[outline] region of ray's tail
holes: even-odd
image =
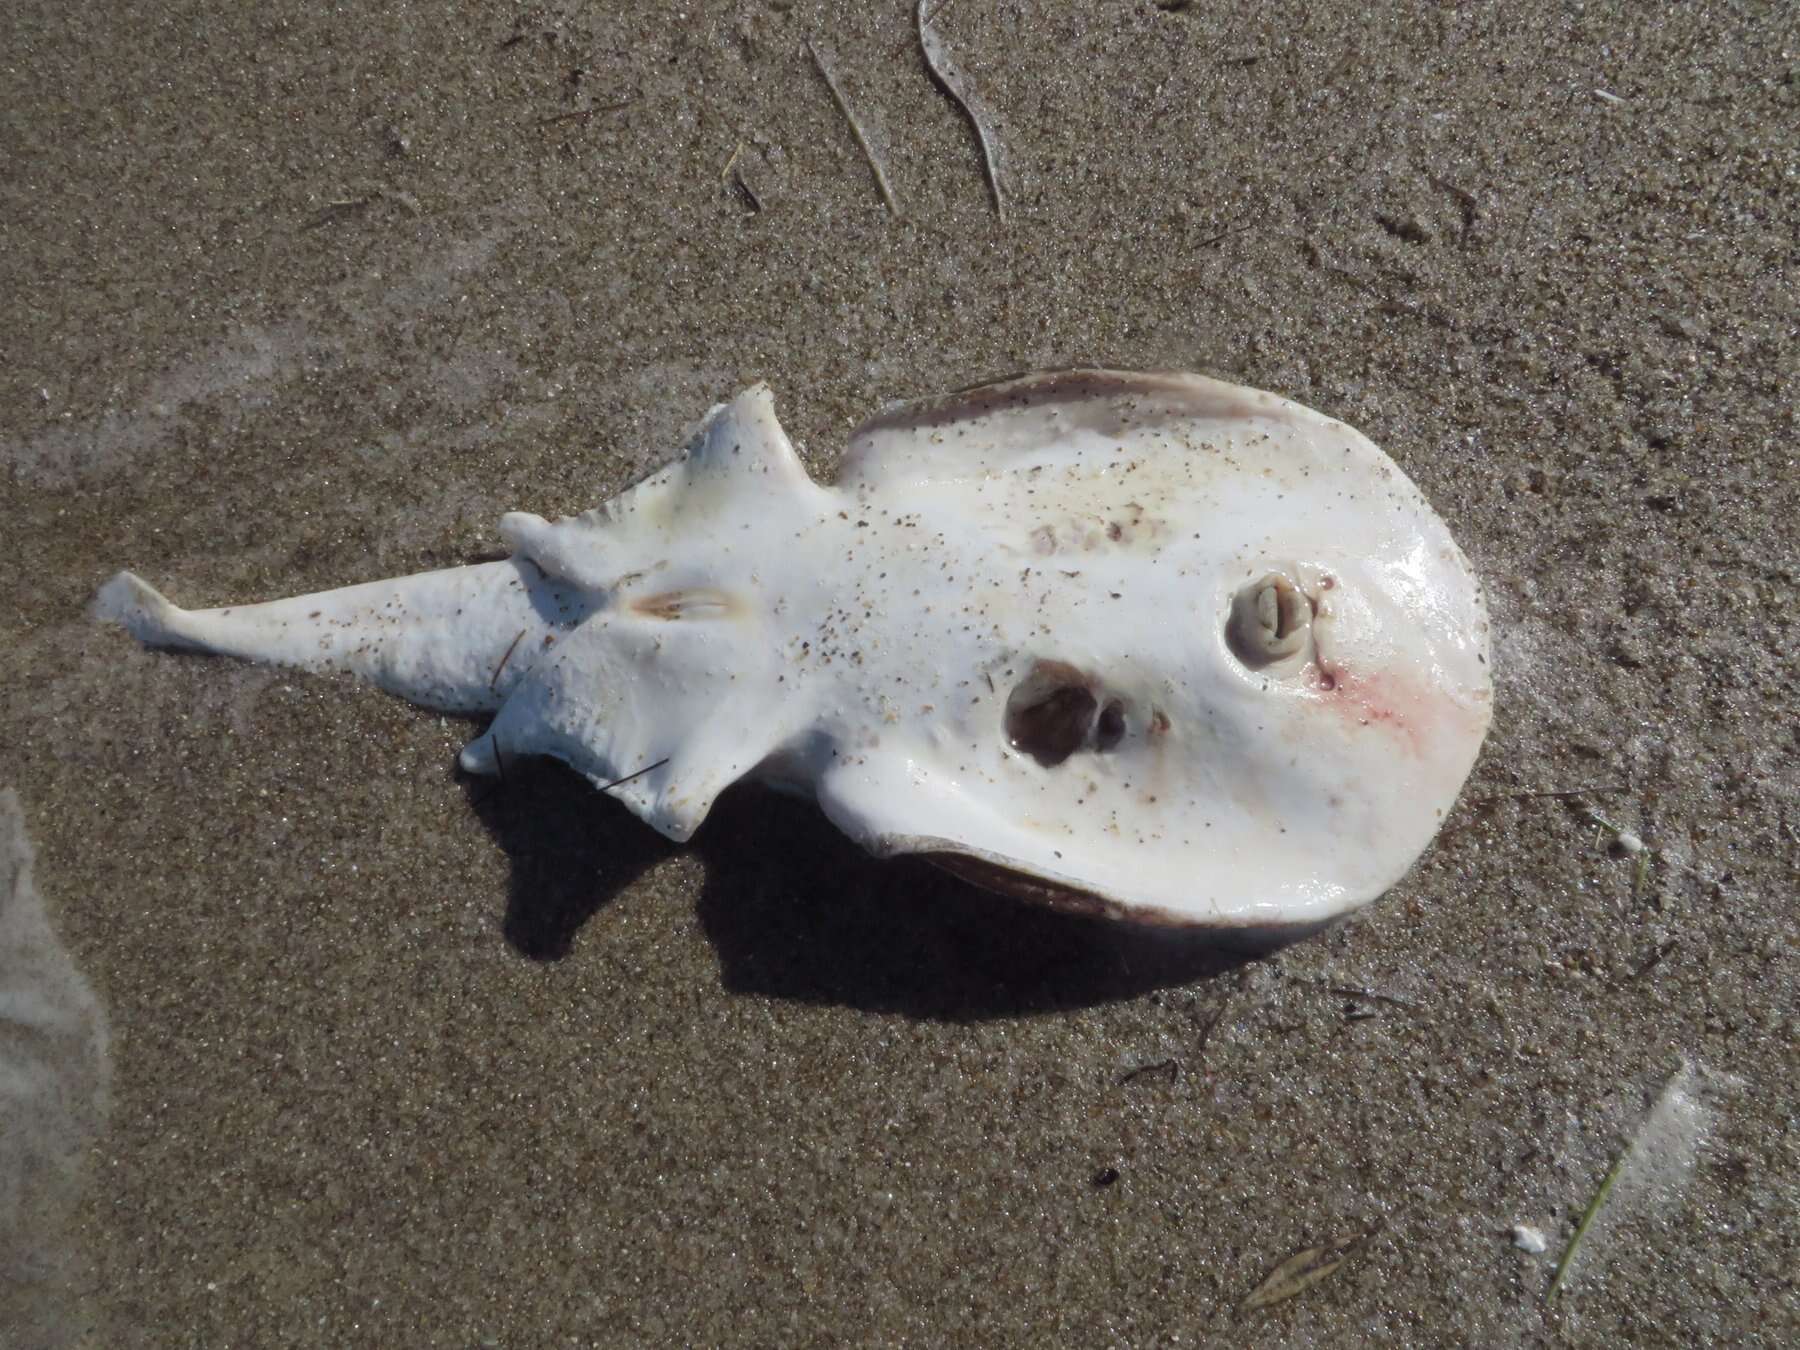
[[[104,584],[94,598],[92,612],[95,619],[120,625],[147,646],[200,651],[215,650],[202,635],[204,624],[192,622],[198,617],[177,607],[151,585],[132,572],[122,570]]]
[[[479,712],[497,709],[537,649],[586,618],[596,601],[589,593],[549,578],[528,561],[506,560],[390,579],[262,603],[201,610],[181,609],[133,572],[119,572],[99,590],[92,609],[96,618],[119,624],[147,646],[216,654],[305,669],[349,671],[419,705],[447,712]]]

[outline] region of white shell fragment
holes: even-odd
[[[712,410],[685,457],[600,508],[557,522],[511,513],[500,524],[511,558],[256,605],[183,612],[128,572],[103,587],[98,609],[149,643],[315,669],[349,669],[432,709],[497,715],[461,755],[466,770],[492,773],[503,754],[561,757],[671,839],[688,839],[723,788],[748,774],[814,796],[833,822],[877,857],[916,852],[982,885],[1077,910],[1275,938],[1308,931],[1392,886],[1430,840],[1468,773],[1490,721],[1488,626],[1475,577],[1441,521],[1391,460],[1354,429],[1284,399],[1196,376],[1083,370],[1029,376],[884,411],[854,433],[835,488],[809,479],[760,384]]]
[[[1531,1225],[1519,1224],[1511,1227],[1510,1234],[1513,1246],[1517,1249],[1533,1255],[1543,1254],[1547,1249],[1547,1241],[1541,1229]]]

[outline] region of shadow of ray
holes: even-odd
[[[732,991],[935,1019],[972,1020],[1081,1008],[1216,977],[1255,959],[1197,934],[1056,912],[981,890],[917,859],[871,859],[808,804],[752,785],[725,792],[692,843],[706,867],[698,915],[718,955],[723,983]],[[678,849],[555,760],[507,758],[504,780],[471,779],[470,803],[513,862],[504,935],[521,954],[535,961],[566,956],[579,929],[645,871]]]
[[[568,954],[576,935],[592,916],[676,847],[612,801],[602,798],[585,779],[556,759],[506,756],[501,779],[466,777],[464,786],[472,808],[511,861],[508,902],[502,929],[508,941],[519,953],[535,961],[557,961]]]

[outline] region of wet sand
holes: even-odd
[[[968,124],[923,72],[906,3],[565,7],[20,3],[0,13],[0,517],[0,782],[20,790],[48,906],[111,1019],[114,1103],[79,1213],[88,1288],[70,1332],[97,1345],[1152,1344],[1780,1343],[1795,1331],[1797,990],[1796,267],[1800,24],[1784,5],[1237,6],[957,2],[938,26],[995,118],[1009,212],[997,222]],[[1484,577],[1496,626],[1497,723],[1462,803],[1404,883],[1343,927],[1259,962],[996,901],[922,865],[871,862],[804,805],[741,789],[679,850],[553,765],[521,771],[495,796],[453,773],[453,752],[475,730],[340,681],[147,652],[83,617],[97,584],[128,565],[186,604],[223,604],[449,564],[492,552],[502,510],[581,511],[665,461],[709,404],[765,378],[814,473],[828,475],[851,425],[882,402],[1037,366],[1086,363],[1203,370],[1291,396],[1361,427],[1422,486]],[[1554,1308],[1542,1296],[1576,1216],[1683,1059],[1734,1078],[1690,1174],[1597,1245]],[[1237,1308],[1284,1257],[1349,1234],[1368,1235],[1334,1274],[1271,1310]],[[814,38],[884,162],[904,217],[891,215],[803,43]],[[1516,1223],[1544,1229],[1547,1254],[1512,1247]],[[1651,846],[1624,854],[1593,810]]]

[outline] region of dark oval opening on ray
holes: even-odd
[[[1098,703],[1086,676],[1068,663],[1040,660],[1010,694],[1005,711],[1005,729],[1009,744],[1047,768],[1059,765],[1084,744],[1095,721]]]

